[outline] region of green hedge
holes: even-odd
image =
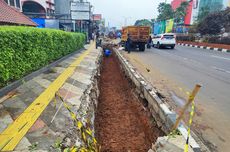
[[[190,35],[186,36],[188,35],[184,36],[180,35],[181,36],[176,36],[176,39],[179,41],[189,41],[194,42],[196,38],[194,37],[196,36]]]
[[[31,27],[5,26],[0,26],[0,88],[15,80],[17,80],[30,73],[62,57],[83,47],[85,40],[84,34],[66,32],[58,30],[48,29],[40,29]]]
[[[203,36],[202,39],[201,38],[197,38],[194,36],[196,35],[184,35],[186,36],[181,35],[177,35],[176,37],[177,41],[184,41],[195,42],[196,39],[198,40],[201,39],[202,41],[203,42],[210,43],[221,44],[230,45],[230,37],[226,37],[214,36]]]
[[[204,42],[210,43],[221,44],[230,45],[230,37],[226,37],[214,36],[208,36],[210,37],[207,36],[205,37],[204,38]]]

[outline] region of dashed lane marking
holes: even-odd
[[[230,58],[222,57],[214,55],[213,55],[210,57],[222,59],[230,61]]]
[[[213,66],[212,67],[212,68],[218,71],[230,74],[230,71],[220,68]]]
[[[135,57],[133,57],[133,60],[140,64],[142,66],[146,68],[148,73],[150,73],[150,69],[146,66],[148,65],[146,65],[140,61]],[[187,92],[185,88],[184,90],[181,86],[180,88],[177,84],[175,84],[179,90],[181,92],[187,95],[188,97],[190,94],[190,93],[188,90]],[[148,70],[149,70],[149,71],[148,72]]]
[[[21,140],[36,121],[54,97],[56,92],[60,89],[65,82],[74,72],[76,68],[90,52],[93,49],[94,45],[91,45],[89,49],[86,51],[79,57],[66,69],[65,70],[45,91],[41,93],[39,97],[35,99],[31,105],[11,124],[0,134],[0,151],[13,151],[14,149]]]

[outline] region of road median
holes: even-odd
[[[230,53],[230,45],[223,45],[219,44],[205,43],[194,42],[182,41],[178,41],[177,44],[178,45],[193,47],[198,48],[209,50],[212,50],[222,52],[226,52]]]

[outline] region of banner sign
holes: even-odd
[[[71,12],[71,16],[73,20],[89,20],[90,18],[90,13],[88,12]]]
[[[101,21],[102,19],[102,15],[100,14],[93,14],[93,21]]]
[[[90,10],[90,3],[86,2],[71,2],[71,11],[85,11],[89,12]]]

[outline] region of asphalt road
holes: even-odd
[[[185,90],[192,90],[195,84],[199,82],[203,86],[197,100],[200,111],[198,117],[197,115],[196,120],[198,131],[200,128],[200,134],[205,141],[210,142],[209,147],[213,148],[216,146],[218,151],[225,152],[230,148],[230,78],[230,53],[226,53],[183,46],[176,46],[175,50],[167,49],[155,49],[157,48],[148,49],[144,52],[135,51],[130,54],[125,54],[131,61],[135,65],[141,65],[140,67],[144,65],[153,69],[157,69],[162,76],[166,77],[170,81],[165,81],[167,88],[171,89],[171,91],[181,97],[175,87],[170,88],[169,84],[172,82],[181,88]],[[142,74],[145,75],[143,72],[142,70]],[[156,71],[154,76],[156,75]]]

